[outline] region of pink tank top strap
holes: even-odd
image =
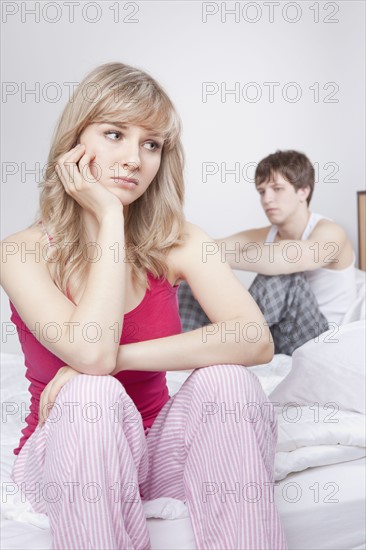
[[[40,220],[37,225],[42,225],[43,229],[45,233],[49,244],[53,241],[53,237],[48,234],[50,233],[48,233],[46,228],[45,225],[44,225],[42,220]]]

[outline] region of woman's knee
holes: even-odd
[[[224,379],[228,377],[237,376],[246,378],[251,375],[245,366],[237,364],[215,364],[209,366],[196,369],[192,374],[195,378],[204,378],[208,376],[216,378],[224,378]]]
[[[99,410],[109,411],[113,415],[118,413],[118,418],[122,419],[127,415],[132,415],[132,409],[136,408],[134,403],[127,393],[123,385],[114,377],[109,375],[101,376],[81,374],[69,380],[61,389],[55,401],[56,407],[63,409],[68,408],[87,410]]]
[[[275,436],[276,424],[276,417],[272,405],[264,391],[257,376],[246,367],[236,364],[219,364],[198,369],[191,375],[193,402],[201,413],[203,423],[209,422],[213,419],[219,419],[221,424],[226,425],[227,422],[244,423],[256,430],[264,423],[270,427],[265,429],[273,430]]]
[[[191,376],[194,384],[205,388],[212,387],[221,392],[241,394],[261,390],[261,387],[258,378],[243,365],[235,364],[218,364],[201,368],[194,371]]]
[[[82,399],[83,397],[89,400],[93,396],[98,396],[103,395],[107,397],[116,394],[127,395],[124,386],[114,377],[110,375],[104,375],[96,376],[98,375],[79,374],[68,381],[62,388],[59,393],[59,396],[68,394],[69,393],[77,394]]]

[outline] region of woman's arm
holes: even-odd
[[[84,292],[77,306],[73,305],[54,284],[47,265],[48,256],[43,249],[41,254],[39,237],[28,231],[10,237],[1,243],[1,283],[26,326],[49,351],[80,372],[88,374],[104,374],[114,368],[122,329],[121,322],[124,313],[125,285],[124,221],[122,204],[119,198],[93,177],[91,167],[96,154],[87,152],[84,144],[79,144],[58,159],[55,169],[66,194],[70,196],[81,206],[80,216],[83,211],[92,215],[97,226],[96,234],[97,258],[93,257],[89,263]],[[54,243],[62,247],[72,243]],[[116,261],[115,254],[116,249],[119,253]],[[88,250],[86,250],[86,261],[88,261]]]
[[[187,370],[222,363],[240,364],[248,366],[269,362],[273,356],[273,345],[270,333],[263,316],[255,302],[219,255],[205,256],[206,245],[215,244],[202,230],[192,224],[187,224],[188,237],[185,245],[172,251],[169,258],[172,268],[179,278],[187,281],[198,301],[212,322],[211,325],[189,332],[168,337],[120,346],[117,358],[116,368],[111,374],[115,374],[122,370],[143,370],[150,371]]]
[[[85,327],[78,333],[83,344],[88,363],[95,366],[99,374],[105,374],[104,370],[108,370],[115,366],[123,324],[123,316],[125,300],[125,283],[126,275],[124,227],[124,220],[122,208],[111,209],[107,215],[101,221],[96,242],[98,246],[99,254],[98,261],[90,263],[90,270],[82,298],[69,319],[70,327],[75,323],[77,327]],[[89,370],[77,368],[74,363],[69,363],[84,374],[94,374]],[[90,334],[86,332],[87,323],[90,323]]]
[[[101,252],[98,262],[91,262],[84,293],[76,307],[55,285],[50,274],[39,243],[22,232],[4,239],[1,243],[1,283],[24,323],[40,342],[52,353],[59,357],[66,365],[70,365],[81,373],[98,375],[107,374],[114,367],[119,346],[119,340],[122,329],[121,321],[123,317],[125,293],[124,230],[123,212],[121,206],[109,210],[108,214],[100,220],[99,230],[96,241]],[[119,258],[115,256],[116,248],[119,252]]]

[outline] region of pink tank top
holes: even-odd
[[[151,288],[146,290],[145,296],[138,306],[124,315],[123,328],[119,344],[126,344],[165,337],[181,333],[182,329],[179,313],[177,293],[178,285],[173,287],[166,279],[154,277],[147,273]],[[61,359],[53,354],[40,343],[24,323],[10,301],[10,306],[12,313],[10,319],[16,326],[25,361],[26,371],[26,377],[30,382],[29,390],[31,395],[30,412],[25,420],[27,424],[22,431],[22,436],[18,446],[13,452],[17,456],[27,440],[37,427],[40,395],[47,384],[56,374],[59,368],[66,365]],[[150,428],[158,414],[169,398],[165,372],[137,371],[122,371],[115,376],[124,387],[127,393],[134,402],[142,417],[144,430]]]

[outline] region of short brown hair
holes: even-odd
[[[314,168],[309,159],[302,153],[293,150],[281,151],[279,150],[261,160],[258,165],[255,172],[255,185],[257,186],[273,177],[275,173],[279,173],[293,185],[296,190],[308,187],[310,188],[310,192],[307,198],[307,204],[309,205],[313,192],[315,180],[315,173]]]

